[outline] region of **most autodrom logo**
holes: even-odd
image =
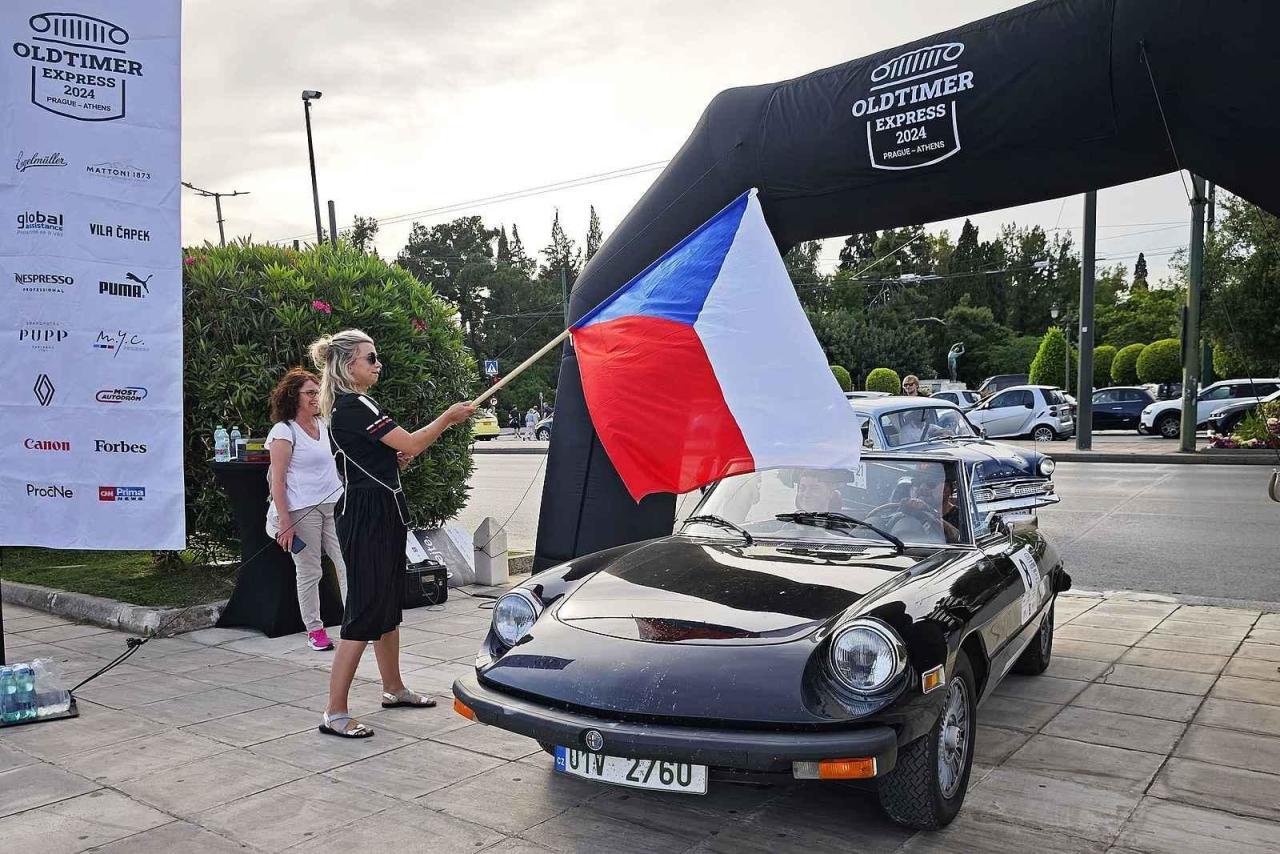
[[[129,33],[122,27],[103,19],[76,13],[50,11],[32,15],[28,21],[31,32],[27,40],[13,42],[13,54],[30,64],[30,97],[32,104],[55,114],[79,121],[109,121],[126,116],[128,81],[143,76],[143,64],[128,57]]]
[[[865,133],[872,168],[891,170],[913,169],[935,164],[961,151],[957,102],[962,93],[974,90],[974,72],[961,69],[959,60],[966,50],[962,42],[949,42],[921,47],[890,58],[871,69],[868,90],[854,101],[851,111],[855,118],[866,120]]]
[[[96,394],[95,398],[97,402],[106,404],[129,403],[137,403],[147,398],[148,392],[145,387],[117,387],[100,389]]]

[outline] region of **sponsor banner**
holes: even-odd
[[[43,0],[6,0],[0,6],[0,315],[0,457],[0,519],[0,544],[86,549],[180,549],[185,547],[182,420],[182,363],[180,201],[180,0],[77,0],[51,5]]]

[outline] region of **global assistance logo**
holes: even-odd
[[[144,486],[99,486],[98,491],[99,501],[108,502],[137,502],[145,500],[146,491]]]
[[[32,210],[19,212],[16,217],[16,232],[22,236],[49,236],[62,237],[64,230],[64,216],[60,213],[42,210]]]
[[[889,170],[908,170],[936,164],[959,152],[961,148],[957,107],[961,99],[974,89],[974,72],[963,69],[959,61],[965,50],[964,43],[952,42],[923,47],[893,57],[872,69],[867,90],[852,104],[853,117],[866,120],[865,131],[870,164],[873,168]]]
[[[78,121],[108,121],[126,116],[127,86],[130,79],[144,76],[142,63],[128,58],[129,33],[122,27],[100,18],[70,12],[43,12],[27,19],[31,32],[26,41],[17,41],[12,46],[13,54],[29,63],[31,103],[42,109]]]

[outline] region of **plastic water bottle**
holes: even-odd
[[[30,665],[20,664],[12,668],[14,681],[16,688],[14,693],[16,712],[16,720],[21,721],[31,720],[37,717],[38,710],[36,698],[34,671]]]
[[[223,426],[219,425],[216,429],[214,435],[214,441],[215,461],[220,462],[226,462],[230,460],[229,436],[227,432]]]
[[[238,426],[233,426],[230,435],[230,459],[240,459],[241,433]]]
[[[0,724],[8,724],[18,722],[16,699],[17,684],[13,672],[13,668],[6,666],[0,666]]]

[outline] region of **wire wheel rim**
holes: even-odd
[[[942,715],[942,724],[939,735],[938,754],[938,778],[942,796],[948,800],[954,797],[960,786],[969,750],[969,720],[968,689],[963,679],[957,677],[950,684],[947,698]]]

